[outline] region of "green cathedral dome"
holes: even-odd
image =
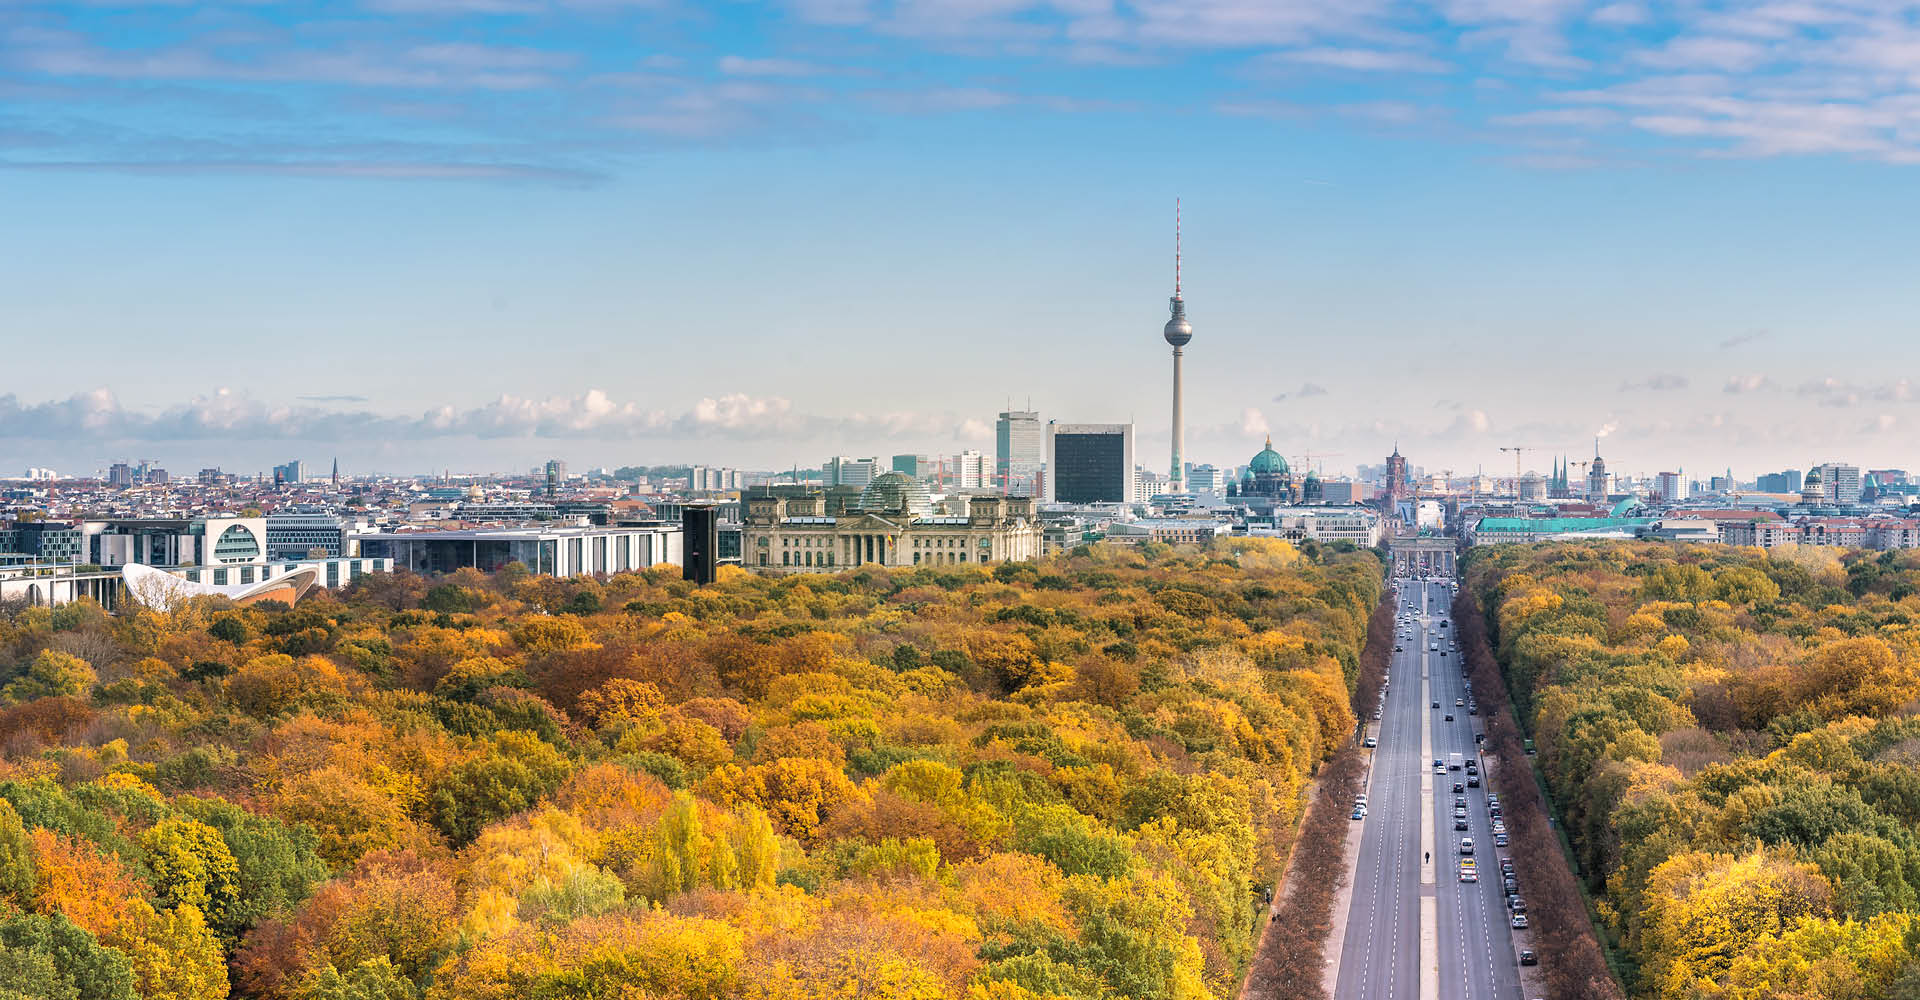
[[[1271,438],[1268,436],[1264,449],[1249,461],[1249,473],[1256,474],[1281,475],[1289,472],[1289,466],[1285,459],[1272,448]]]

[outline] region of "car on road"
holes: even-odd
[[[1471,828],[1467,819],[1463,817],[1456,817],[1454,823],[1454,829],[1457,831],[1465,831]]]
[[[1452,788],[1453,793],[1456,795],[1464,795],[1465,788],[1461,782],[1454,782]]]
[[[1370,736],[1363,741],[1366,748],[1373,748],[1377,747],[1377,738]]]
[[[1351,814],[1351,819],[1355,821],[1359,821],[1364,819],[1366,815],[1366,809],[1356,806]]]
[[[1522,949],[1519,954],[1519,964],[1523,966],[1538,966],[1538,959],[1535,953],[1531,950]]]
[[[1513,929],[1527,929],[1529,925],[1527,916],[1524,914],[1517,913],[1512,916],[1510,923]]]
[[[1444,716],[1444,721],[1449,722],[1455,721],[1454,718],[1454,714],[1449,713]]]
[[[1457,707],[1464,707],[1465,703],[1464,698],[1456,698],[1455,705]]]
[[[1382,711],[1377,709],[1372,714],[1373,721],[1380,721],[1382,718]]]
[[[1467,783],[1469,787],[1480,787],[1481,783],[1478,773],[1468,774],[1468,779]]]
[[[1394,652],[1399,652],[1404,651],[1403,646],[1399,645],[1394,646]]]
[[[1431,706],[1434,710],[1440,708],[1440,702],[1436,700],[1432,702]]]
[[[1462,868],[1459,872],[1459,881],[1463,883],[1477,883],[1478,879],[1477,871],[1469,868]]]
[[[1475,851],[1475,846],[1472,837],[1462,838],[1459,845],[1459,853],[1463,855],[1473,855]]]
[[[1446,771],[1446,766],[1443,761],[1439,759],[1434,759],[1433,764],[1434,772],[1444,774]]]
[[[1503,889],[1506,895],[1517,895],[1519,890],[1517,881],[1510,875],[1503,880]]]

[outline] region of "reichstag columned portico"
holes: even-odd
[[[970,564],[1038,558],[1041,531],[1034,517],[1033,500],[1024,497],[972,496],[948,501],[953,514],[938,513],[925,484],[900,472],[885,473],[857,493],[843,489],[785,495],[751,494],[747,497],[741,561],[749,570],[774,574],[832,571],[871,564],[902,568],[926,565]]]

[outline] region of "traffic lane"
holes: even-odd
[[[1418,678],[1404,649],[1390,660],[1388,686],[1368,788],[1370,806],[1362,841],[1336,993],[1340,998],[1406,998],[1417,976],[1417,959],[1411,943],[1417,913],[1417,891],[1406,859],[1408,830],[1417,828],[1420,804],[1415,759],[1419,754],[1418,686],[1408,680]]]
[[[1490,859],[1479,863],[1483,873],[1478,883],[1453,882],[1455,906],[1441,908],[1448,915],[1443,960],[1442,985],[1457,983],[1464,994],[1476,1000],[1518,998],[1520,990],[1511,933],[1505,909],[1505,896],[1498,879],[1498,859],[1504,852],[1493,846],[1491,822],[1485,796],[1489,788],[1483,784],[1480,789],[1466,788],[1468,830],[1452,832],[1457,852],[1459,836],[1474,838],[1477,859]],[[1454,724],[1441,723],[1447,752],[1477,757],[1472,718],[1456,706]],[[1444,671],[1446,691],[1458,700],[1467,697],[1455,657],[1449,655]],[[1447,802],[1452,802],[1450,783]]]

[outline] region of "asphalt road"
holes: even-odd
[[[1450,649],[1452,626],[1440,627],[1450,614],[1451,592],[1445,585],[1399,580],[1399,615],[1413,614],[1411,623],[1396,623],[1396,644],[1404,648],[1393,656],[1382,717],[1371,730],[1378,740],[1369,782],[1369,813],[1364,822],[1336,989],[1336,1000],[1521,1000],[1517,962],[1499,872],[1505,849],[1495,849],[1484,788],[1466,788],[1468,831],[1454,830],[1452,783],[1466,781],[1464,771],[1433,772],[1433,759],[1475,755],[1475,719],[1453,703],[1464,695],[1457,652]],[[1457,880],[1460,838],[1472,837],[1481,877],[1475,884]],[[1423,753],[1423,723],[1431,748]],[[1431,640],[1448,654],[1427,650]],[[1372,706],[1361,706],[1363,717],[1371,717]]]

